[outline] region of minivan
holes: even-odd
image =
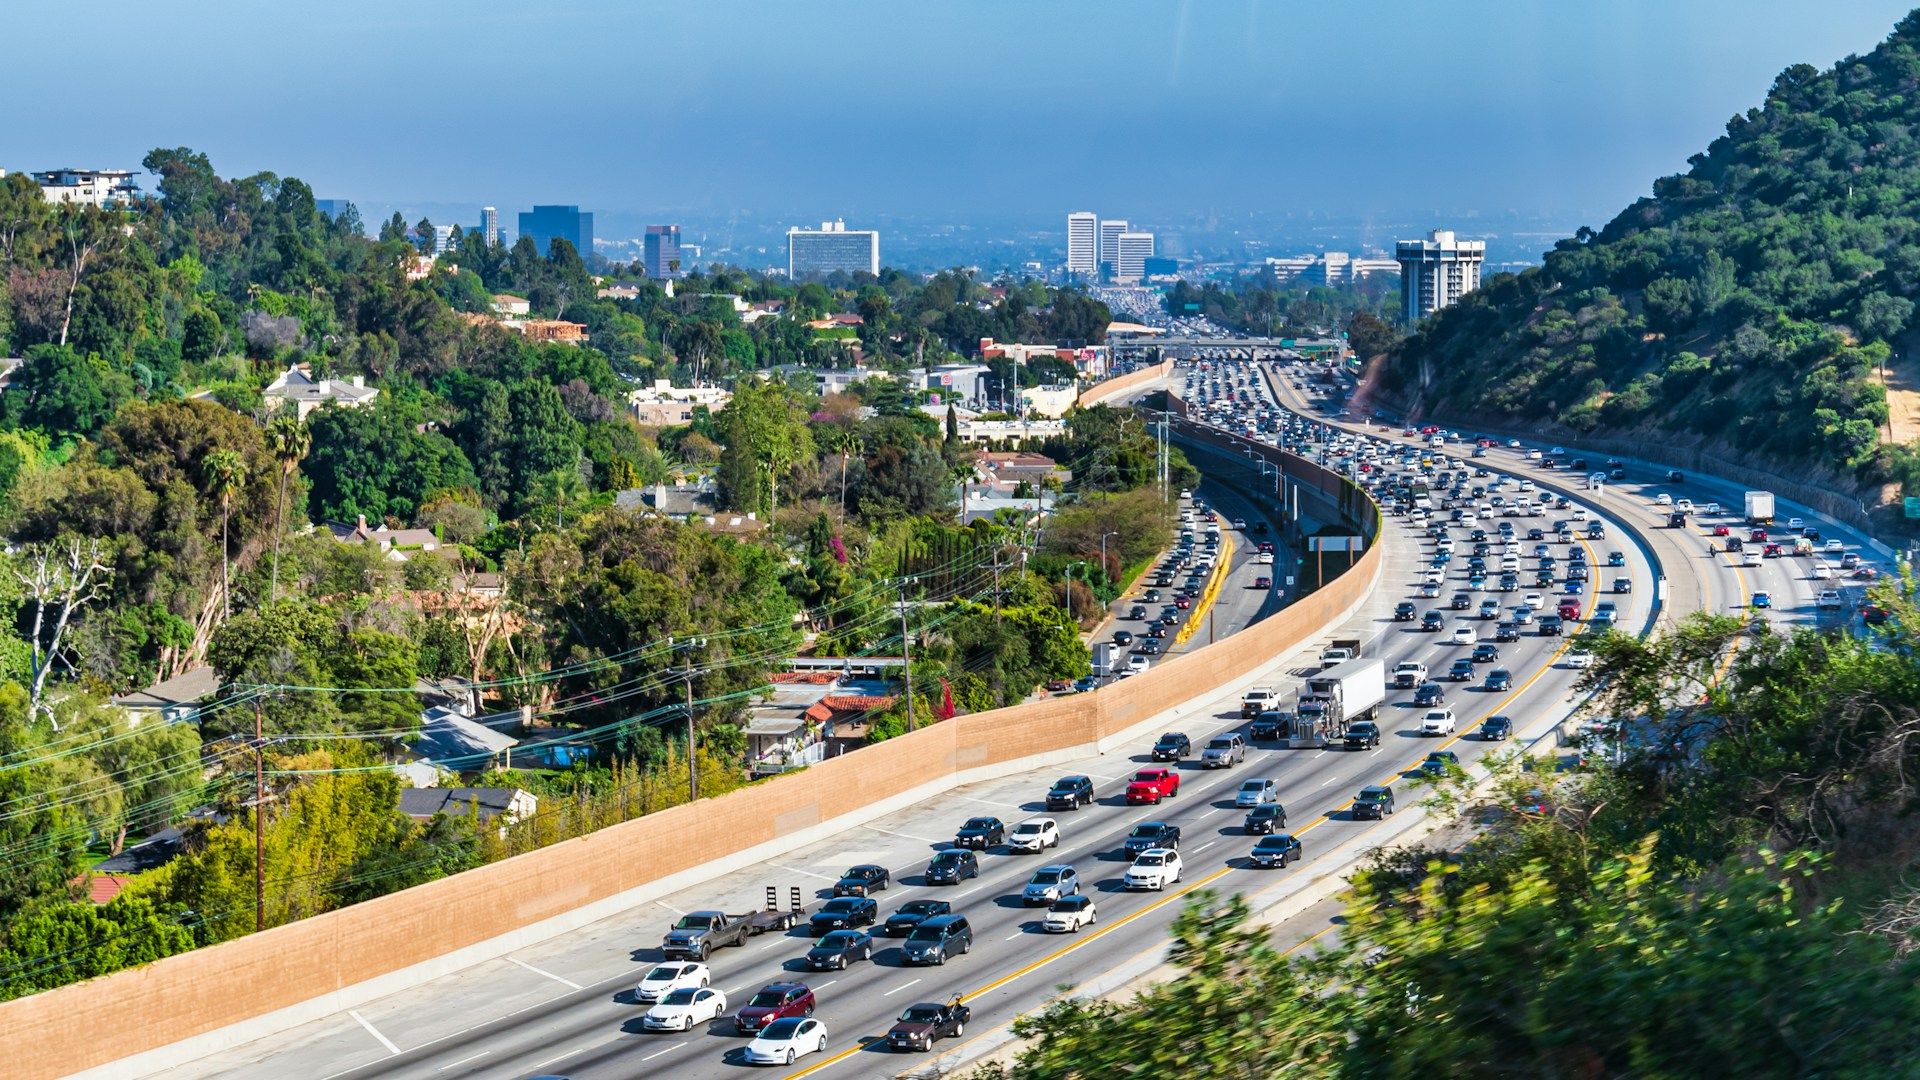
[[[942,965],[955,954],[963,955],[970,951],[974,935],[966,916],[961,914],[949,914],[922,920],[910,933],[902,948],[903,962],[910,964],[925,964]]]

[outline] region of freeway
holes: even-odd
[[[1061,984],[1084,985],[1158,963],[1183,891],[1199,886],[1247,894],[1262,907],[1349,863],[1412,825],[1407,777],[1432,749],[1454,750],[1465,764],[1509,744],[1469,737],[1481,719],[1496,712],[1514,717],[1519,738],[1535,737],[1558,723],[1579,673],[1561,663],[1565,639],[1532,635],[1501,646],[1500,665],[1514,671],[1514,689],[1492,693],[1472,684],[1452,684],[1447,694],[1459,718],[1459,736],[1423,740],[1407,692],[1394,691],[1382,713],[1383,745],[1371,751],[1253,748],[1244,765],[1204,772],[1191,757],[1179,765],[1184,788],[1161,807],[1128,806],[1120,794],[1125,778],[1147,759],[1148,738],[1109,753],[966,785],[748,870],[731,873],[579,930],[255,1043],[242,1045],[164,1074],[181,1077],[526,1077],[724,1076],[736,1069],[742,1041],[725,1022],[682,1035],[641,1034],[629,990],[641,971],[658,958],[657,942],[675,913],[696,908],[757,909],[765,887],[804,886],[811,906],[845,866],[872,862],[891,868],[896,884],[880,895],[883,915],[913,897],[950,899],[973,920],[976,938],[972,952],[938,968],[907,968],[886,938],[872,960],[844,971],[806,976],[796,966],[809,941],[804,931],[756,940],[712,957],[713,980],[735,1006],[769,981],[803,978],[814,988],[829,1036],[828,1051],[780,1074],[892,1075],[917,1064],[871,1043],[907,1003],[965,995],[975,1013],[962,1052],[984,1046],[982,1034],[1046,1004]],[[945,889],[926,886],[920,870],[964,818],[991,813],[1011,822],[1039,811],[1038,798],[1055,774],[1094,776],[1099,798],[1092,806],[1059,815],[1064,842],[1044,858],[989,851],[978,879]],[[1415,659],[1441,670],[1470,649],[1391,621],[1394,604],[1416,596],[1433,544],[1397,518],[1379,540],[1387,546],[1384,586],[1330,636],[1358,638],[1388,666]],[[1283,870],[1252,870],[1232,795],[1247,778],[1273,778],[1306,861]],[[1071,862],[1084,874],[1099,907],[1099,924],[1076,936],[1054,937],[1039,932],[1037,911],[1020,905],[1017,892],[1038,865]],[[1149,818],[1182,826],[1187,866],[1183,883],[1165,894],[1122,892],[1120,842],[1133,826]],[[1179,707],[1165,722],[1201,742],[1216,732],[1241,728],[1238,685]],[[1633,578],[1633,592],[1618,597],[1628,626],[1652,622],[1653,567],[1637,548],[1617,573]],[[1384,821],[1355,821],[1347,809],[1359,786],[1392,783],[1404,812]],[[1322,645],[1317,641],[1275,662],[1266,681],[1291,698]],[[1627,524],[1604,507],[1594,508],[1617,531]]]

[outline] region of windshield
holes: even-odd
[[[1208,749],[1215,749],[1222,750],[1231,748],[1232,742],[1226,739],[1214,739],[1209,742]]]
[[[1131,831],[1130,836],[1138,838],[1154,838],[1160,836],[1164,828],[1157,824],[1140,825]]]
[[[996,823],[993,819],[983,818],[968,819],[964,826],[965,829],[974,830],[990,830]]]
[[[852,943],[857,937],[856,932],[843,930],[831,932],[818,940],[817,945],[823,948],[842,948]]]
[[[1386,791],[1379,789],[1366,789],[1360,795],[1360,799],[1364,801],[1384,801],[1387,796]]]
[[[897,914],[912,915],[927,915],[935,913],[941,910],[941,905],[945,902],[935,901],[914,901],[903,905]]]
[[[770,990],[763,990],[755,995],[750,1004],[751,1006],[771,1008],[780,1006],[784,1000],[783,992]]]
[[[938,1007],[931,1005],[917,1005],[909,1008],[899,1016],[899,1021],[905,1023],[930,1024],[938,1022],[942,1013]]]
[[[1265,790],[1265,781],[1251,780],[1243,782],[1241,791],[1250,792]]]
[[[939,941],[942,936],[942,930],[937,926],[923,924],[915,928],[909,936],[909,941]]]
[[[1165,856],[1150,853],[1144,854],[1137,859],[1136,865],[1143,866],[1159,866],[1165,864]]]
[[[1256,848],[1272,850],[1288,847],[1289,838],[1277,836],[1264,837],[1256,844]]]
[[[697,990],[690,988],[682,988],[671,992],[663,999],[662,1004],[669,1005],[687,1005],[693,1003]]]
[[[684,916],[674,925],[674,929],[707,929],[711,923],[707,916]]]
[[[1058,883],[1061,876],[1058,871],[1042,870],[1035,873],[1031,883],[1044,885]]]
[[[1028,835],[1038,833],[1042,831],[1042,826],[1036,823],[1023,823],[1015,828],[1015,833],[1023,835]]]
[[[769,1025],[762,1034],[761,1038],[769,1040],[783,1040],[793,1038],[803,1021],[799,1018],[783,1018]]]
[[[934,865],[953,864],[964,860],[961,853],[950,851],[944,851],[939,853],[934,857],[933,861]]]
[[[850,898],[840,898],[829,901],[821,911],[831,913],[845,913],[857,910],[860,905],[856,899]]]
[[[669,965],[654,967],[645,977],[645,981],[670,980],[679,976],[682,970],[679,966]]]

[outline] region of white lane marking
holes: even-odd
[[[484,1050],[477,1053],[450,1063],[440,1066],[437,1071],[445,1071],[463,1064],[474,1061],[491,1053],[491,1050]]]
[[[1021,801],[991,801],[963,795],[957,795],[953,797],[983,805],[999,808],[1017,808],[1021,805]]]
[[[813,988],[816,990],[823,990],[834,984],[839,980],[835,979],[824,982]]]
[[[1318,786],[1323,788],[1333,783],[1335,778],[1329,778],[1320,785]]]
[[[399,1048],[360,1014],[357,1010],[348,1010],[348,1015],[354,1019],[392,1054],[397,1055],[401,1053]]]
[[[836,882],[840,879],[814,872],[777,864],[767,863],[773,868],[814,878],[823,881]]]
[[[915,979],[896,987],[883,993],[883,996],[890,996],[893,994],[906,989],[921,982],[923,979],[917,978]]]
[[[759,951],[763,951],[780,946],[784,942],[780,940],[776,940],[768,943],[762,946]]]
[[[1023,929],[1017,930],[1012,934],[1007,936],[1004,940],[1013,940],[1024,935],[1025,931]]]
[[[864,825],[863,827],[875,832],[925,843],[938,843],[943,841],[899,832],[871,825]]]
[[[680,916],[684,916],[686,912],[667,904],[663,901],[656,900],[654,903],[675,914]]]
[[[589,1046],[583,1045],[535,1064],[532,1068],[536,1070],[542,1070],[547,1066],[585,1051]]]
[[[581,985],[553,973],[531,965],[512,957],[507,957],[507,961],[524,969],[563,984],[576,990],[584,989]]]
[[[1215,808],[1197,816],[1192,820],[1195,822],[1202,820],[1215,814],[1221,812],[1220,808]]]
[[[687,1045],[687,1043],[683,1042],[677,1044],[671,1045],[652,1054],[646,1055],[639,1060],[643,1061],[648,1061],[672,1051]]]
[[[725,989],[724,993],[730,998],[731,998],[744,988],[746,984],[742,984],[732,988]]]
[[[1210,841],[1193,849],[1195,854],[1201,852],[1214,845],[1217,841]]]

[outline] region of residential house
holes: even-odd
[[[986,451],[975,455],[975,475],[985,480],[1016,484],[1023,481],[1038,487],[1048,482],[1063,486],[1071,482],[1073,475],[1070,470],[1058,465],[1053,459],[1043,454],[1022,451],[1010,452],[996,452]]]
[[[454,818],[475,812],[482,822],[499,822],[503,827],[532,817],[537,810],[537,798],[526,790],[504,787],[403,788],[400,793],[399,810],[416,821],[427,821],[440,813]]]
[[[692,422],[696,409],[704,407],[711,413],[718,413],[732,398],[731,392],[723,388],[710,386],[677,388],[668,379],[656,379],[651,388],[638,388],[629,392],[628,397],[636,422],[648,426],[683,425]]]
[[[350,526],[329,522],[325,525],[339,543],[374,543],[387,554],[388,561],[405,562],[416,552],[438,552],[442,547],[440,539],[432,530],[415,528],[407,529],[394,529],[385,525],[369,526],[364,515],[359,515],[356,525]]]
[[[553,319],[506,319],[500,325],[533,341],[569,344],[581,344],[588,340],[585,324]]]
[[[522,718],[518,711],[492,717],[470,718],[451,706],[436,706],[423,711],[420,735],[407,749],[417,759],[448,771],[463,773],[512,767],[512,750],[521,740],[498,730],[499,726],[518,726]]]
[[[314,379],[306,365],[291,365],[262,392],[268,408],[275,411],[291,404],[300,420],[304,420],[316,409],[328,405],[359,407],[373,401],[379,394],[379,389],[365,386],[363,377],[356,375],[346,379]]]
[[[197,721],[202,703],[218,691],[218,679],[211,665],[201,665],[175,676],[158,682],[142,690],[113,697],[113,703],[128,711],[131,724],[136,726],[150,717],[169,723],[187,723]]]
[[[493,311],[503,316],[512,317],[524,317],[530,314],[530,301],[526,298],[508,294],[497,294],[492,297],[491,307]]]

